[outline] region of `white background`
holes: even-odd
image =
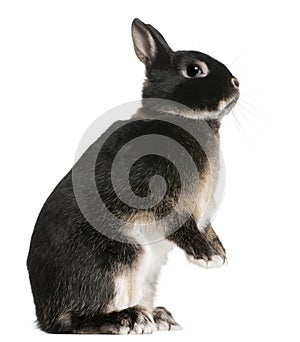
[[[145,339],[158,341],[166,338],[209,341],[299,341],[299,237],[299,145],[300,114],[299,110],[300,54],[298,49],[300,28],[296,1],[112,1],[11,1],[0,2],[0,79],[1,149],[1,334],[5,341],[20,339],[43,340],[82,340]],[[185,329],[179,332],[162,332],[149,336],[78,336],[48,335],[34,328],[35,313],[25,263],[32,231],[38,213],[47,196],[72,165],[78,141],[91,122],[108,109],[125,102],[139,99],[144,69],[134,54],[130,34],[131,20],[136,17],[152,24],[162,32],[173,49],[195,49],[207,53],[224,62],[239,79],[241,86],[241,100],[235,112],[239,125],[231,114],[222,121],[222,148],[227,170],[226,191],[222,206],[213,224],[227,250],[229,264],[220,269],[207,270],[188,264],[182,252],[177,249],[170,255],[169,262],[162,272],[157,300],[157,304],[166,306]]]

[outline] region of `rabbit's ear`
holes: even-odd
[[[134,19],[132,26],[132,36],[134,47],[136,54],[140,61],[146,65],[149,63],[151,64],[154,60],[158,58],[162,58],[167,56],[171,50],[164,38],[153,26],[145,24],[139,19]]]

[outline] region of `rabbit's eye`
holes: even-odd
[[[184,77],[191,78],[202,78],[206,77],[209,71],[207,66],[206,63],[202,62],[198,61],[200,62],[190,64],[183,70],[182,71]]]
[[[201,68],[199,68],[201,67],[195,64],[192,64],[188,66],[186,71],[187,75],[187,76],[192,77],[199,77],[203,72]]]

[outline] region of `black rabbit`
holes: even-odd
[[[219,171],[219,130],[221,118],[231,110],[239,96],[239,83],[224,65],[207,55],[196,51],[172,51],[161,34],[153,27],[135,19],[132,24],[132,36],[136,55],[146,66],[146,80],[144,84],[142,106],[129,120],[116,122],[89,148],[49,196],[40,213],[33,232],[27,263],[39,327],[48,333],[106,333],[111,334],[150,333],[156,330],[167,330],[179,328],[170,312],[163,307],[153,307],[157,278],[171,248],[176,245],[183,250],[191,261],[203,266],[211,266],[225,261],[225,251],[210,222],[214,205],[213,193],[216,188]],[[142,144],[134,144],[134,140],[141,137],[145,139]],[[122,154],[115,165],[118,153],[125,145]],[[123,177],[128,168],[129,177]],[[113,167],[115,172],[113,181],[112,172]],[[127,189],[128,181],[130,188],[129,194]],[[165,180],[162,186],[161,177]]]

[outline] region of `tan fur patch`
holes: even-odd
[[[207,169],[203,175],[202,175],[198,189],[198,192],[196,200],[196,206],[194,211],[193,216],[199,227],[199,229],[203,229],[207,225],[209,218],[210,211],[213,209],[214,203],[214,193],[215,185],[216,181],[212,175],[212,170],[210,169],[210,165],[208,165]]]
[[[144,253],[142,253],[137,260],[133,266],[122,271],[116,276],[114,284],[115,286],[115,292],[114,297],[112,301],[107,308],[107,312],[120,311],[126,308],[134,306],[139,304],[139,300],[141,296],[140,292],[143,290],[137,286],[136,281],[137,281],[136,276],[137,270],[142,262]]]

